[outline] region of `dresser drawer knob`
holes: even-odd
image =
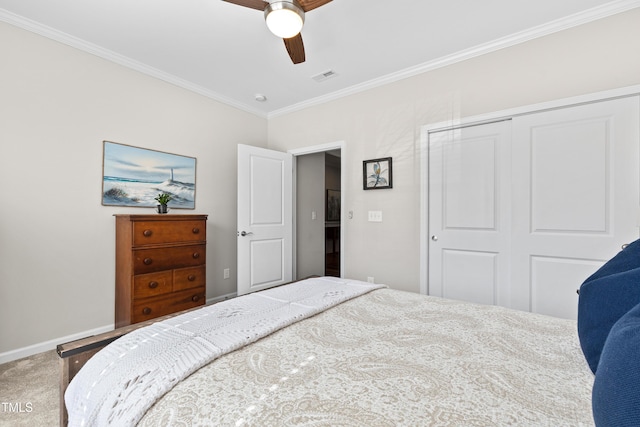
[[[201,255],[197,252],[195,252],[194,254],[193,252],[193,257],[194,259],[198,259],[200,256]]]
[[[152,260],[151,258],[145,258],[143,261],[144,264],[147,265],[151,265],[153,261]]]
[[[189,282],[190,281],[192,282],[196,280],[196,275],[191,274],[191,276],[190,274],[187,278]]]
[[[194,227],[192,230],[193,234],[199,234],[199,230],[200,231],[198,227]]]
[[[144,315],[148,315],[151,314],[151,308],[147,307],[145,307],[142,311]]]
[[[195,295],[192,297],[192,301],[195,302],[199,301],[200,297],[199,295]]]
[[[152,281],[150,282],[149,283],[149,288],[154,289],[158,287],[158,282],[156,281]]]
[[[150,237],[153,233],[152,230],[148,229],[146,229],[143,231],[143,235],[146,237]]]

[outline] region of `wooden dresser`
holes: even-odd
[[[115,301],[115,324],[116,328],[143,321],[182,310],[205,304],[206,288],[206,225],[207,215],[157,215],[116,215],[116,278]]]

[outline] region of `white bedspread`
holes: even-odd
[[[279,329],[382,286],[358,281],[335,278],[316,278],[229,300],[178,316],[135,331],[114,342],[94,356],[73,379],[65,395],[70,426],[135,425],[154,402],[186,377],[218,357],[255,341]]]
[[[148,410],[137,427],[229,426],[234,427],[492,427],[593,427],[591,413],[591,389],[593,378],[579,346],[575,321],[502,308],[459,302],[389,289],[373,291],[283,329],[215,360],[181,382]]]

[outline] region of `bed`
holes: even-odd
[[[591,393],[594,377],[584,358],[576,331],[576,322],[493,306],[486,306],[410,293],[352,280],[318,277],[230,300],[138,327],[134,324],[124,330],[59,347],[63,370],[63,386],[70,425],[113,425],[165,426],[200,425],[243,426],[585,426],[594,425],[591,409]],[[128,348],[139,350],[138,341],[159,333],[160,327],[176,336],[166,350],[153,342],[136,356],[129,357]],[[204,317],[208,318],[196,333],[195,319]],[[98,353],[105,343],[122,336]],[[279,308],[274,308],[275,301],[284,301]],[[166,359],[163,367],[154,359]],[[135,358],[142,363],[132,369]],[[126,366],[118,370],[116,360]],[[192,367],[185,361],[196,361]]]

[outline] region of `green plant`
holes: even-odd
[[[172,195],[168,193],[160,193],[156,198],[155,196],[155,200],[162,205],[167,205],[170,200],[172,200]]]

